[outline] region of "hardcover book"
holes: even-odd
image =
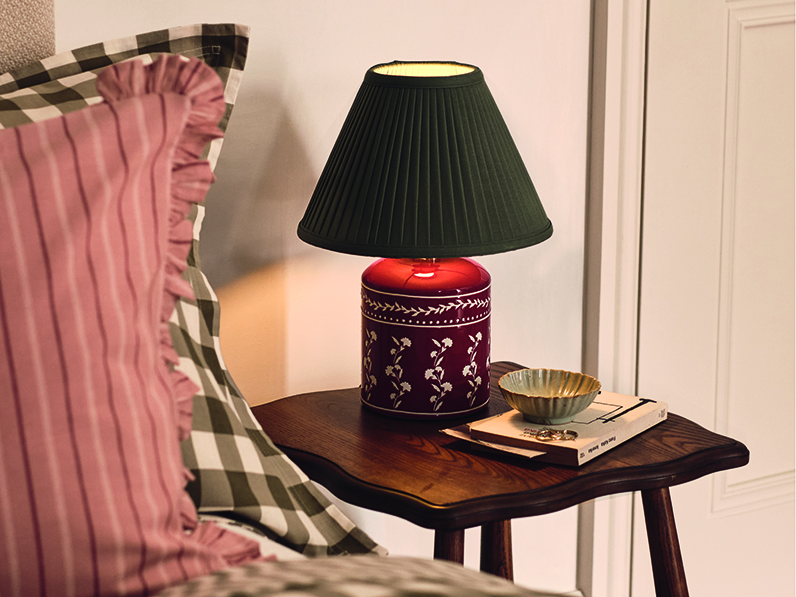
[[[590,406],[569,423],[558,425],[541,425],[529,422],[518,411],[513,410],[469,424],[469,439],[499,449],[521,454],[529,450],[525,455],[535,457],[543,461],[576,466],[583,464],[666,419],[668,412],[667,403],[639,397],[602,391]]]

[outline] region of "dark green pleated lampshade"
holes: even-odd
[[[310,244],[337,252],[378,257],[440,258],[486,255],[522,248],[542,242],[552,235],[552,228],[525,166],[478,67],[453,63],[393,63],[369,68],[298,228],[298,237]]]

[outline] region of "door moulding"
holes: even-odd
[[[584,371],[597,376],[605,388],[621,393],[636,394],[638,308],[640,269],[641,226],[647,23],[647,3],[634,0],[592,0],[592,40],[589,138],[589,163],[585,254],[583,360]],[[577,588],[587,597],[623,597],[629,595],[632,547],[633,500],[631,495],[620,495],[579,505],[578,526],[579,544],[576,577]]]
[[[734,279],[735,245],[739,130],[741,126],[743,69],[742,65],[746,34],[755,29],[793,24],[796,19],[795,3],[766,0],[727,0],[728,20],[726,64],[726,93],[722,205],[721,264],[719,299],[715,409],[715,432],[728,435],[732,432],[729,427],[732,380],[732,323]],[[723,516],[746,512],[794,500],[796,475],[792,469],[756,478],[733,482],[732,476],[725,472],[714,475],[711,513],[715,516]]]

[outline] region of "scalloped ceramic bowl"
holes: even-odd
[[[571,422],[576,415],[586,409],[594,400],[601,388],[600,381],[585,374],[560,370],[544,369],[521,369],[503,375],[498,382],[499,388],[508,404],[522,413],[525,419],[533,423],[553,425]]]

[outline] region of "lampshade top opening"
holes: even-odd
[[[472,72],[476,70],[474,66],[452,62],[397,62],[379,65],[373,68],[373,71],[379,74],[393,76],[416,77],[447,77],[460,75]]]
[[[482,72],[477,66],[450,61],[396,61],[389,63],[378,64],[365,71],[364,84],[369,86],[384,87],[391,87],[403,89],[424,89],[437,90],[472,86],[484,84],[484,77]]]

